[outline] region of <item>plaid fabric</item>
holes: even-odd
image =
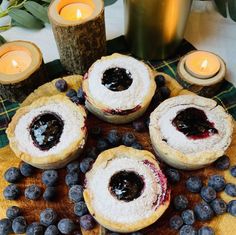
[[[160,61],[161,60],[153,61],[146,61],[149,65],[160,72],[163,72],[168,74],[172,77],[176,79],[176,71],[178,62],[181,56],[182,56],[188,52],[195,49],[190,43],[185,40],[184,39],[175,55],[168,59]],[[229,81],[224,81],[218,94],[212,98],[217,101],[217,103],[221,105],[236,119],[236,89]],[[5,132],[7,126],[12,117],[19,106],[19,104],[15,102],[11,102],[7,100],[3,100],[0,96],[0,148],[8,144],[8,141]],[[123,53],[127,53],[129,51],[123,36],[117,38],[107,42],[107,53],[111,54],[115,52]],[[59,60],[56,60],[46,64],[46,69],[50,80],[62,76],[66,75],[67,73],[63,68]]]

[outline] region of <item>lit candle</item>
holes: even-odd
[[[199,78],[210,78],[214,76],[219,72],[221,65],[220,61],[216,55],[212,53],[204,51],[195,51],[197,52],[190,53],[190,54],[186,56],[185,66],[187,71],[193,76]]]
[[[36,45],[30,42],[24,41],[11,41],[13,42],[8,42],[0,46],[0,93],[2,98],[14,101],[22,102],[26,97],[27,95],[46,82],[47,82],[47,77],[44,73],[45,70],[41,51],[39,49]]]
[[[73,3],[66,5],[61,9],[59,14],[63,19],[73,21],[79,20],[83,20],[87,18],[92,15],[93,11],[93,9],[90,5],[83,3]]]
[[[13,50],[15,51],[10,51],[4,54],[0,57],[0,73],[9,74],[15,74],[20,73],[26,70],[30,65],[32,61],[32,58],[29,53],[23,50]]]

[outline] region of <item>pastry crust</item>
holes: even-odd
[[[226,149],[227,149],[231,142],[233,130],[233,124],[232,117],[220,106],[213,100],[206,98],[194,95],[184,95],[175,97],[169,99],[160,104],[153,112],[150,117],[150,122],[149,129],[151,141],[154,149],[156,153],[163,161],[172,166],[179,169],[190,170],[202,168],[210,164],[216,160],[223,155]],[[213,123],[215,119],[222,130],[218,130],[219,132],[218,143],[214,143],[210,147],[209,142],[205,142],[207,143],[206,149],[192,152],[186,152],[186,149],[183,147],[182,151],[168,144],[168,139],[166,140],[162,132],[162,128],[159,124],[161,117],[172,109],[177,109],[175,108],[179,106],[184,108],[193,106],[208,112],[208,115],[212,113]],[[187,137],[176,129],[175,131],[182,134],[181,138],[185,138],[188,142]],[[202,143],[209,140],[211,137],[205,139],[201,139]],[[166,120],[165,118],[165,122],[172,122],[172,120]],[[176,139],[177,144],[181,139]],[[173,131],[170,135],[174,136]],[[192,140],[193,146],[195,140]]]
[[[60,168],[64,167],[67,163],[75,159],[82,150],[85,144],[87,136],[87,132],[85,124],[86,114],[85,110],[82,106],[78,106],[72,102],[66,97],[62,95],[57,95],[55,96],[47,97],[43,97],[37,100],[30,105],[22,107],[23,108],[18,109],[6,131],[9,141],[10,146],[13,151],[17,157],[26,162],[38,168],[45,169],[49,169],[54,168],[52,169]],[[25,151],[22,151],[19,145],[19,141],[16,137],[15,130],[18,124],[20,119],[26,114],[35,109],[47,105],[51,104],[55,105],[58,103],[62,103],[66,106],[73,112],[80,117],[81,124],[82,128],[81,134],[78,139],[74,139],[72,143],[61,151],[55,154],[49,154],[41,157],[35,156]],[[59,142],[57,145],[61,144]]]
[[[163,199],[157,207],[153,211],[148,217],[141,218],[133,223],[128,222],[124,223],[114,221],[114,218],[107,218],[104,214],[94,208],[93,201],[96,196],[92,191],[89,187],[89,182],[93,179],[94,175],[99,167],[108,165],[110,161],[120,158],[128,157],[137,160],[137,162],[144,161],[148,161],[152,165],[156,167],[154,168],[161,172],[158,164],[153,154],[147,151],[143,150],[137,150],[133,148],[124,146],[118,146],[120,147],[113,148],[105,151],[100,154],[94,164],[92,169],[86,175],[86,187],[84,191],[84,198],[90,212],[99,223],[106,228],[112,231],[126,233],[137,231],[146,227],[154,223],[165,211],[168,208],[170,200],[170,192],[167,188],[167,184],[166,177],[162,185],[164,188],[162,192]],[[147,167],[150,174],[155,174],[155,173]],[[115,216],[119,217],[118,211]],[[118,199],[116,203],[121,203]],[[130,205],[127,203],[127,207]],[[119,170],[124,170],[123,168]],[[112,195],[109,196],[113,197]]]
[[[95,115],[99,118],[107,122],[118,124],[131,122],[141,116],[145,112],[149,105],[151,101],[156,89],[156,85],[154,77],[154,73],[151,68],[142,62],[138,61],[136,62],[136,59],[132,58],[134,60],[134,63],[139,63],[147,70],[148,75],[150,84],[148,90],[142,99],[142,101],[131,107],[122,109],[118,109],[111,106],[106,103],[106,100],[100,102],[97,97],[94,97],[90,89],[90,75],[92,70],[93,72],[94,67],[98,65],[98,63],[106,63],[106,61],[114,60],[122,58],[123,59],[129,59],[132,57],[116,53],[112,55],[104,57],[94,63],[90,68],[88,72],[85,76],[82,84],[86,99],[86,108]],[[129,98],[125,95],[121,98],[127,98],[124,100],[124,104],[129,103]],[[113,99],[112,95],[109,95],[108,99]],[[113,66],[118,66],[115,61]],[[132,84],[125,92],[129,90],[132,86]],[[108,66],[104,71],[109,68]],[[135,92],[129,92],[132,94]],[[119,92],[114,92],[117,93]]]

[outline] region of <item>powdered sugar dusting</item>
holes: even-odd
[[[119,157],[110,161],[104,163],[98,167],[93,169],[86,174],[86,186],[89,190],[91,194],[92,202],[92,206],[96,214],[97,210],[103,217],[115,222],[122,223],[128,223],[130,224],[135,223],[149,217],[156,209],[156,205],[154,205],[158,196],[159,200],[158,203],[160,203],[160,199],[163,192],[163,188],[161,184],[160,185],[160,180],[150,167],[142,161],[139,161],[125,156],[123,157]],[[119,200],[110,193],[109,188],[109,183],[112,175],[122,170],[135,172],[143,178],[144,182],[144,188],[142,194],[137,198],[132,201],[128,202],[123,201]]]
[[[66,106],[62,103],[52,103],[32,110],[21,117],[18,122],[15,129],[15,137],[18,142],[19,149],[23,152],[25,152],[35,157],[42,157],[46,156],[50,154],[55,154],[59,153],[68,147],[74,140],[79,138],[82,134],[82,128],[84,125],[84,117],[79,112],[73,111]],[[46,151],[41,150],[34,145],[32,138],[30,134],[29,127],[35,117],[42,114],[47,112],[54,113],[60,117],[64,123],[63,131],[58,144]]]
[[[112,109],[120,109],[122,110],[131,109],[139,105],[148,94],[151,85],[150,81],[150,77],[148,69],[143,63],[131,57],[125,56],[119,56],[121,57],[114,58],[110,60],[100,60],[95,63],[92,68],[89,72],[89,90],[93,98],[105,104]],[[116,92],[110,90],[103,85],[102,84],[102,80],[103,74],[106,70],[114,67],[118,67],[123,68],[130,72],[132,77],[133,81],[131,85],[128,89],[122,91]]]
[[[166,139],[168,144],[175,149],[180,151],[186,154],[194,154],[198,152],[209,150],[214,151],[216,149],[224,149],[227,142],[228,134],[226,134],[227,129],[226,124],[217,112],[217,110],[201,107],[193,104],[189,104],[187,105],[178,105],[167,110],[161,116],[156,122],[156,126],[160,129],[160,134],[162,139]],[[189,108],[193,107],[204,111],[209,121],[214,123],[215,127],[218,131],[218,134],[215,134],[203,139],[191,139],[186,137],[182,132],[178,131],[172,123],[173,120],[176,116],[179,111],[185,109]],[[155,120],[153,120],[152,125],[154,124]]]

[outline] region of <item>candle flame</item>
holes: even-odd
[[[80,9],[77,9],[76,15],[77,19],[78,19],[82,18],[82,14]]]
[[[208,64],[208,60],[206,59],[202,62],[201,66],[201,70],[205,70],[207,68]]]
[[[17,60],[16,62],[13,58],[12,63],[13,67],[17,67],[18,65]]]

